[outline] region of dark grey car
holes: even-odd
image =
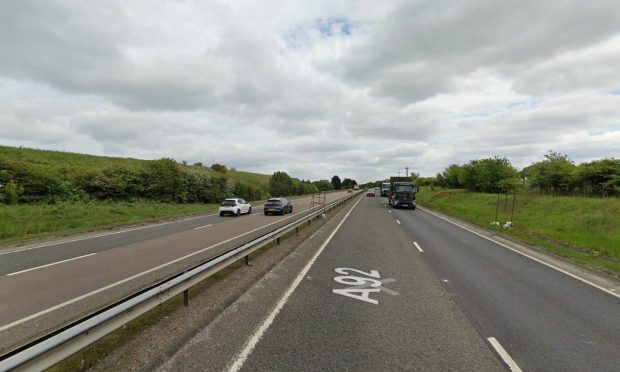
[[[282,215],[293,212],[293,206],[291,202],[286,199],[282,198],[272,198],[267,201],[264,206],[264,215],[268,215],[272,213],[276,213]]]

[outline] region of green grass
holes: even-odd
[[[151,222],[169,218],[209,213],[217,210],[218,205],[212,204],[172,204],[144,201],[130,203],[125,202],[61,203],[50,205],[0,205],[0,245],[7,245],[20,243],[28,239],[34,239],[55,236],[63,236],[97,230],[112,228],[135,223]]]
[[[518,193],[516,201],[512,229],[504,229],[490,224],[495,218],[498,195],[466,192],[462,190],[422,187],[417,197],[418,202],[422,205],[479,225],[486,228],[503,232],[567,257],[616,272],[620,272],[620,199],[609,198],[551,197],[528,193]],[[509,211],[504,212],[505,199],[501,196],[498,220],[503,223],[511,219]]]

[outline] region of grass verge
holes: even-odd
[[[28,240],[44,238],[54,236],[65,236],[97,230],[115,228],[125,225],[138,223],[153,222],[169,218],[203,214],[217,211],[218,206],[214,204],[171,204],[146,201],[130,202],[59,203],[50,205],[39,204],[35,205],[0,205],[0,246],[22,243]]]
[[[615,273],[620,275],[620,199],[612,198],[605,199],[572,197],[555,197],[526,193],[517,193],[514,215],[510,214],[511,199],[500,197],[498,219],[501,224],[512,219],[513,228],[507,229],[490,224],[495,219],[498,202],[497,194],[487,194],[467,192],[459,189],[445,189],[422,187],[417,197],[418,202],[422,205],[441,212],[520,239],[571,259]]]

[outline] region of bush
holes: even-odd
[[[14,205],[18,204],[20,194],[23,192],[23,188],[20,188],[15,182],[11,181],[6,185],[5,192],[5,203],[8,205]]]

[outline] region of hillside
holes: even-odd
[[[21,203],[45,202],[61,200],[92,198],[100,200],[116,200],[145,199],[169,202],[199,202],[210,203],[217,202],[231,192],[248,199],[255,200],[266,197],[268,193],[270,175],[266,175],[239,171],[229,171],[226,175],[201,165],[183,165],[170,159],[146,160],[88,155],[64,152],[0,146],[0,182],[3,186],[0,190],[0,201],[6,199],[7,185],[13,180]]]

